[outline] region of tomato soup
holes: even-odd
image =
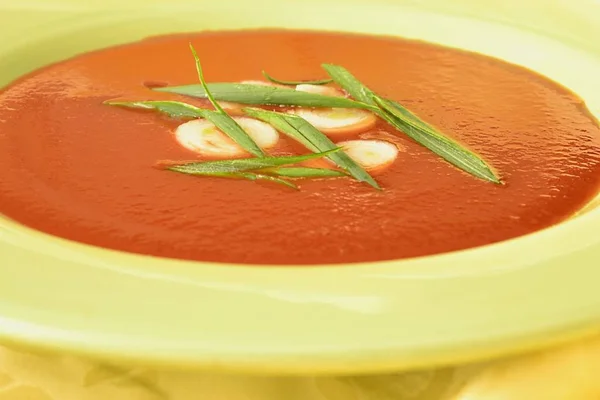
[[[257,30],[165,36],[85,54],[29,74],[0,92],[0,213],[27,226],[63,238],[116,250],[172,258],[229,263],[301,265],[377,261],[430,255],[481,246],[528,234],[565,220],[592,199],[600,186],[600,129],[579,98],[562,87],[530,71],[485,56],[398,38],[336,33],[276,30]],[[347,177],[293,180],[299,191],[267,181],[189,176],[154,167],[159,160],[194,160],[203,158],[177,141],[174,133],[183,122],[154,112],[133,111],[102,104],[109,99],[150,100],[177,100],[208,108],[206,100],[150,90],[147,86],[182,85],[199,82],[189,48],[190,41],[200,54],[207,82],[234,82],[263,79],[262,70],[284,79],[326,79],[321,63],[341,64],[376,93],[399,102],[426,121],[485,159],[501,177],[504,185],[493,184],[464,172],[376,117],[358,130],[330,136],[333,141],[377,140],[393,144],[398,151],[392,162],[370,172],[382,191]],[[271,155],[307,154],[308,149],[281,133],[268,150]],[[324,159],[310,165],[329,165]]]

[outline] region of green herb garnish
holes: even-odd
[[[340,148],[335,148],[328,151],[298,156],[287,156],[273,157],[251,158],[212,161],[200,162],[188,162],[166,166],[163,168],[173,171],[193,175],[205,175],[224,174],[252,171],[256,171],[280,166],[297,164],[302,162],[327,156],[341,150]]]
[[[227,101],[245,104],[262,105],[366,109],[373,112],[398,130],[460,169],[481,179],[498,184],[503,183],[491,167],[479,156],[458,142],[448,137],[397,102],[379,96],[363,84],[346,69],[338,65],[326,64],[321,65],[331,78],[311,81],[289,81],[276,79],[263,70],[264,77],[272,82],[285,85],[311,84],[316,85],[334,82],[348,92],[354,99],[309,93],[281,87],[234,83],[206,83],[198,55],[191,43],[190,49],[194,58],[200,84],[156,88],[152,90],[208,99],[215,110],[208,110],[178,101],[136,101],[132,102],[106,101],[108,105],[139,109],[155,110],[174,118],[204,118],[212,123],[220,130],[256,158],[198,162],[188,162],[169,165],[165,169],[186,174],[254,180],[266,180],[297,189],[296,185],[284,178],[321,178],[350,176],[379,190],[379,184],[358,164],[321,132],[307,121],[296,115],[255,108],[243,109],[247,115],[268,123],[284,134],[301,143],[315,154],[299,156],[271,157],[266,154],[237,122],[223,110],[218,101]],[[333,161],[341,170],[292,166],[304,161],[325,156]]]
[[[281,167],[263,170],[263,172],[279,176],[291,178],[322,178],[345,177],[349,175],[345,172],[332,169],[323,168],[301,167]]]
[[[345,68],[337,65],[329,64],[323,64],[322,66],[335,82],[337,84],[345,90],[356,100],[369,105],[375,105],[372,97],[374,93],[364,85]]]
[[[263,180],[282,185],[297,190],[299,190],[298,186],[291,182],[287,180],[279,178],[275,176],[258,173],[250,172],[232,172],[230,173],[212,173],[202,174],[202,176],[223,178],[236,179],[244,179],[252,181]]]
[[[167,115],[173,118],[184,118],[189,119],[204,118],[204,113],[209,110],[202,109],[186,103],[174,101],[136,101],[132,102],[114,101],[105,101],[104,104],[108,105],[136,109],[153,110]]]
[[[342,97],[327,96],[318,94],[299,91],[292,89],[269,86],[235,83],[211,83],[206,85],[215,100],[222,101],[226,101],[254,105],[280,105],[310,107],[349,108],[357,108],[377,110],[377,107]],[[188,85],[167,87],[153,88],[154,91],[173,93],[198,98],[207,98],[206,90],[202,85],[196,84]]]
[[[261,120],[270,124],[283,133],[296,140],[312,151],[321,152],[338,148],[329,138],[308,122],[299,116],[253,108],[243,109],[247,115]],[[342,151],[332,154],[328,157],[357,180],[367,183],[377,189],[381,189],[378,184],[366,171],[351,158]]]
[[[283,185],[297,190],[298,188],[295,184],[285,179],[279,178],[279,176],[293,178],[316,178],[345,176],[343,172],[325,169],[302,167],[281,167],[281,166],[297,164],[309,160],[324,157],[339,151],[339,147],[329,151],[299,156],[268,157],[198,162],[189,162],[164,166],[165,169],[185,174],[200,176],[228,178],[233,179],[264,180]]]
[[[264,157],[265,153],[234,119],[225,112],[212,95],[204,79],[203,73],[200,60],[194,47],[190,44],[189,46],[195,61],[198,77],[207,97],[217,111],[210,113],[204,113],[204,117],[211,122],[240,146],[251,154],[258,157]]]
[[[210,177],[215,177],[235,179],[244,179],[253,181],[258,180],[263,180],[283,185],[294,189],[299,190],[298,186],[287,180],[279,177],[292,178],[324,178],[343,177],[348,176],[344,172],[330,169],[321,168],[299,167],[275,167],[260,169],[255,172],[239,171],[241,172],[212,172],[192,173],[192,175],[198,175]],[[167,167],[167,169],[188,174],[189,173],[176,169],[180,166],[174,166],[172,167]],[[185,166],[190,164],[181,164]]]
[[[262,73],[265,78],[271,82],[284,85],[293,86],[302,84],[321,85],[327,84],[333,82],[333,79],[307,80],[303,81],[283,80],[277,79],[273,77],[265,71],[263,69]]]
[[[381,107],[390,119],[390,123],[398,129],[400,129],[407,135],[416,141],[434,152],[450,163],[467,172],[481,179],[498,184],[502,183],[500,179],[493,171],[489,165],[481,158],[456,142],[442,135],[436,130],[429,125],[424,123],[406,109],[399,104],[375,96],[374,100]]]
[[[298,186],[291,182],[287,180],[279,178],[275,176],[258,173],[246,172],[241,172],[237,174],[245,179],[252,180],[263,180],[271,182],[280,184],[296,190],[299,190]]]
[[[257,109],[249,108],[245,110],[247,114],[270,124],[283,133],[298,141],[310,150],[317,152],[337,149],[334,143],[326,136],[300,117],[293,115]],[[206,118],[218,125],[214,122],[227,123],[227,121],[218,121],[221,115],[213,111],[199,108],[186,103],[173,101],[139,101],[135,102],[105,102],[105,104],[129,108],[152,110],[160,112],[174,118]],[[372,177],[347,155],[341,152],[328,155],[330,159],[357,179],[368,183],[377,188],[379,187]],[[274,170],[274,173],[283,176],[301,178],[335,177],[346,176],[343,172],[329,169],[307,168],[293,168]]]
[[[455,166],[481,179],[501,185],[501,180],[493,171],[491,167],[479,156],[457,142],[445,136],[439,131],[399,104],[378,96],[364,85],[347,70],[339,65],[324,64],[323,67],[336,83],[344,89],[353,97],[363,103],[378,106],[377,114],[397,129],[401,131],[418,143],[424,146]]]
[[[265,154],[250,137],[230,116],[223,112],[204,109],[196,107],[186,103],[174,101],[141,101],[131,102],[109,101],[104,104],[115,106],[136,109],[154,110],[167,115],[173,118],[204,118],[208,120],[225,133],[239,144],[249,152],[254,155],[263,158]],[[250,141],[245,140],[247,136]]]

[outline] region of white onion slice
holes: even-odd
[[[249,154],[213,124],[207,120],[203,119],[198,119],[181,124],[175,131],[175,137],[178,143],[187,149],[197,153],[208,157],[221,158],[232,158]],[[261,148],[266,150],[275,146],[279,139],[279,134],[272,126],[264,122],[254,119],[246,117],[232,117]]]
[[[360,109],[338,108],[325,108],[319,109],[297,108],[287,112],[294,114],[303,118],[318,129],[325,134],[334,136],[361,133],[374,127],[377,121],[377,117],[372,113],[368,111]]]
[[[388,166],[395,161],[399,152],[398,147],[389,142],[380,140],[351,140],[342,142],[336,144],[343,149],[346,154],[366,170],[368,171],[377,170]]]

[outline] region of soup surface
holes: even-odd
[[[255,264],[297,264],[342,263],[397,259],[447,252],[492,243],[527,234],[564,220],[596,195],[600,181],[600,129],[576,95],[532,72],[485,56],[396,38],[318,32],[259,30],[166,36],[86,54],[35,72],[10,85],[0,95],[0,213],[25,225],[64,238],[113,249],[173,258]],[[158,159],[189,160],[198,156],[176,143],[172,133],[181,122],[155,114],[103,106],[103,101],[114,98],[137,100],[175,99],[198,105],[208,104],[202,100],[148,90],[148,82],[176,85],[198,82],[188,45],[191,40],[200,54],[208,82],[231,82],[261,79],[263,69],[278,77],[293,79],[326,78],[320,63],[342,64],[376,92],[400,102],[427,121],[484,157],[500,174],[506,184],[502,186],[480,180],[456,168],[381,121],[367,131],[348,138],[381,138],[393,142],[402,150],[393,165],[373,174],[384,190],[380,191],[348,178],[298,180],[299,191],[270,183],[190,176],[152,168]],[[301,146],[282,135],[272,154],[306,154]]]

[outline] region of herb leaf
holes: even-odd
[[[223,109],[215,99],[208,88],[204,78],[204,76],[200,60],[198,55],[195,49],[190,42],[189,46],[195,61],[196,71],[201,85],[205,91],[206,97],[210,102],[215,109],[216,110],[222,113],[226,113]]]
[[[215,100],[222,101],[227,101],[245,104],[258,105],[276,105],[293,106],[314,107],[347,108],[378,109],[373,105],[366,104],[342,97],[327,96],[318,94],[299,91],[289,88],[283,88],[270,86],[234,83],[210,83],[206,85]],[[198,98],[207,98],[206,89],[200,84],[154,88],[154,91],[173,93]]]
[[[210,110],[203,110],[202,113],[206,119],[215,125],[219,130],[223,132],[243,148],[253,155],[260,158],[267,156],[264,152],[233,118],[231,118],[228,114]]]
[[[274,175],[292,178],[317,178],[340,177],[345,177],[349,175],[345,172],[332,169],[323,168],[301,167],[277,167],[279,168],[265,169],[260,171],[262,172]]]
[[[139,101],[135,102],[105,102],[105,104],[135,109],[139,109],[154,110],[175,118],[204,118],[211,122],[220,130],[225,133],[229,132],[228,136],[235,140],[233,136],[237,138],[236,142],[241,146],[250,152],[249,148],[254,148],[250,142],[246,142],[244,137],[248,135],[228,114],[216,111],[199,108],[186,103],[173,101]],[[265,153],[257,146],[261,153],[250,153],[256,156],[263,157]],[[240,142],[247,144],[248,148],[241,145]],[[250,138],[253,144],[255,142]]]
[[[264,157],[265,153],[241,126],[230,116],[225,112],[212,95],[205,82],[199,58],[191,43],[189,46],[195,60],[197,73],[201,84],[205,91],[206,96],[215,108],[217,112],[205,113],[207,119],[214,124],[224,133],[240,146],[251,154],[257,157]]]
[[[430,126],[422,122],[415,116],[399,104],[375,96],[374,100],[382,109],[392,117],[392,125],[401,130],[407,135],[416,141],[434,152],[450,163],[467,172],[481,179],[498,184],[502,184],[500,180],[485,161],[469,150],[448,138],[440,134]]]
[[[266,157],[224,160],[200,162],[187,162],[179,164],[165,166],[164,168],[172,171],[194,175],[208,175],[254,171],[286,165],[290,165],[300,163],[308,160],[315,159],[327,156],[341,150],[339,147],[328,151],[299,156]]]
[[[232,172],[230,173],[224,173],[202,174],[202,176],[217,177],[223,178],[238,179],[244,179],[252,181],[261,180],[269,181],[275,183],[289,187],[296,190],[299,190],[298,186],[291,182],[277,177],[272,176],[259,173],[247,172]]]
[[[245,172],[241,172],[236,174],[248,180],[264,180],[269,181],[283,185],[291,188],[297,190],[299,190],[298,186],[291,182],[287,180],[272,176],[259,173]]]
[[[337,148],[337,147],[330,139],[304,119],[298,116],[294,115],[253,108],[247,108],[243,110],[248,115],[261,120],[270,124],[281,132],[296,140],[312,151],[321,152]],[[329,155],[328,158],[335,162],[339,167],[345,170],[358,181],[365,182],[377,189],[381,189],[378,184],[366,171],[344,152],[342,151]]]
[[[481,179],[498,184],[502,183],[500,179],[483,159],[476,154],[452,139],[447,137],[404,107],[397,103],[378,96],[363,84],[347,70],[339,65],[324,64],[323,67],[336,83],[346,90],[353,97],[363,103],[378,106],[377,114],[390,124],[417,142],[435,153],[450,163],[462,170]]]
[[[282,113],[255,108],[244,108],[243,110],[248,116],[259,119],[271,125],[279,131],[299,142],[310,150],[316,152],[320,151],[319,150],[316,145],[299,131],[292,125],[291,126],[289,117],[301,118],[290,114]],[[335,144],[333,144],[334,148]]]
[[[372,105],[374,105],[374,102],[372,98],[373,92],[364,85],[345,68],[337,65],[329,64],[323,64],[322,66],[335,82],[345,90],[354,98],[361,102]]]
[[[198,118],[204,118],[204,114],[205,110],[186,103],[173,101],[137,101],[131,102],[111,101],[107,101],[103,104],[127,108],[137,109],[154,110],[165,114],[174,118],[189,118],[193,119]]]
[[[273,77],[263,70],[262,73],[265,78],[269,81],[275,83],[285,85],[298,85],[302,84],[321,85],[327,84],[333,82],[333,80],[329,78],[329,79],[312,80],[298,81],[281,80]]]

